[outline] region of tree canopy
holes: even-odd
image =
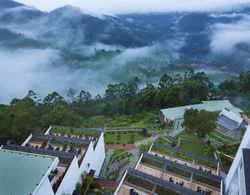
[[[198,135],[198,137],[204,138],[202,137],[204,137],[211,132],[216,128],[215,121],[217,118],[217,114],[212,112],[205,111],[205,110],[190,109],[186,111],[184,115],[184,120],[183,124],[187,130],[191,131]]]

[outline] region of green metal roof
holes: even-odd
[[[226,108],[227,109],[231,110],[233,112],[238,115],[241,115],[238,113],[243,112],[242,110],[238,108],[233,106],[228,100],[215,100],[213,101],[203,101],[203,103],[199,104],[190,105],[178,107],[163,109],[161,111],[166,118],[170,120],[174,120],[181,119],[184,117],[184,114],[187,109],[193,109],[204,110],[212,112],[219,112]]]
[[[51,167],[56,158],[54,157],[47,156],[15,151],[0,149],[0,194],[7,195],[29,195],[33,193],[36,189],[38,185],[46,175],[46,174]]]

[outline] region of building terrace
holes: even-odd
[[[200,170],[165,159],[151,154],[145,153],[142,158],[137,168],[139,170],[150,175],[161,178],[170,182],[173,182],[186,188],[199,192],[207,192],[204,194],[220,194],[220,191],[222,178],[216,175],[211,174]]]
[[[126,172],[124,176],[125,176],[124,180],[117,194],[145,194],[149,195],[154,194],[164,195],[168,194],[175,195],[187,194],[194,195],[199,194],[199,193],[183,187],[181,185],[177,185],[171,182],[165,180],[161,178],[150,175],[139,170],[137,170],[129,168],[127,172]]]
[[[181,149],[157,143],[154,143],[151,148],[149,152],[150,153],[154,155],[156,155],[181,164],[190,166],[190,167],[194,168],[210,173],[217,175],[219,174],[219,164],[218,160],[206,156],[198,155],[200,154],[195,154],[191,152],[185,151]]]
[[[92,129],[94,128],[78,128],[59,126],[51,126],[47,131],[45,134],[48,134],[56,136],[72,138],[82,139],[86,140],[97,141],[100,135],[103,130],[102,128]]]
[[[72,153],[77,156],[78,160],[82,159],[85,153],[87,148],[91,141],[90,140],[86,140],[75,138],[63,137],[51,135],[41,134],[33,134],[32,137],[25,146],[28,147],[33,148],[37,148],[48,150],[61,152],[66,153]]]

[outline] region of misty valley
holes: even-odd
[[[179,12],[132,14],[125,14],[116,16],[96,14],[88,14],[75,7],[67,6],[48,12],[43,12],[16,2],[7,0],[1,0],[0,5],[0,56],[1,60],[0,85],[1,92],[0,102],[8,104],[13,97],[22,97],[30,90],[34,90],[42,98],[50,92],[57,91],[65,95],[70,87],[79,92],[83,89],[95,96],[99,94],[103,95],[107,84],[133,81],[136,77],[145,85],[149,83],[157,84],[164,72],[171,75],[182,74],[192,68],[196,71],[204,71],[215,84],[228,79],[233,79],[250,68],[249,63],[249,31],[247,27],[250,23],[250,8],[245,6],[225,11],[203,12]],[[235,38],[231,38],[235,34],[240,34]]]
[[[250,195],[250,33],[250,0],[143,0],[137,1],[129,0],[0,0],[0,195],[196,195]]]

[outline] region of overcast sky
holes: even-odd
[[[70,5],[82,8],[84,10],[99,13],[105,13],[114,14],[121,13],[142,12],[158,12],[158,11],[162,12],[167,11],[191,11],[204,10],[227,9],[231,7],[246,3],[250,3],[250,0],[16,0],[16,1],[30,5],[44,11],[49,11],[62,6],[70,4]]]

